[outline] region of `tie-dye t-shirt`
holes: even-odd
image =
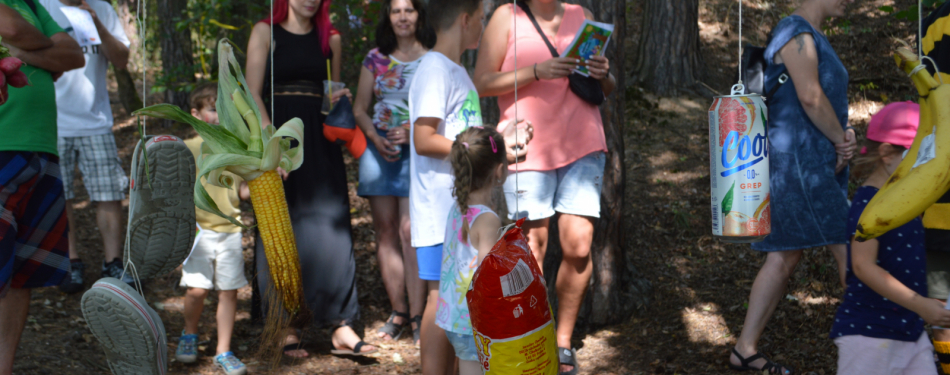
[[[437,325],[447,331],[462,334],[473,335],[468,306],[465,298],[476,269],[478,265],[478,250],[471,245],[468,238],[463,238],[462,230],[464,223],[463,217],[457,204],[452,206],[448,216],[443,248],[439,295],[436,320]],[[496,215],[490,208],[482,205],[474,205],[469,207],[464,217],[470,225],[482,214],[489,213]]]
[[[411,62],[402,62],[393,57],[381,54],[376,48],[369,52],[362,64],[373,74],[374,82],[373,90],[376,101],[373,111],[373,124],[380,130],[387,130],[397,126],[409,127],[409,111],[408,107],[409,85],[418,67],[421,58]]]

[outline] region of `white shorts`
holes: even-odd
[[[605,154],[599,151],[590,154],[568,165],[555,170],[545,171],[525,171],[517,173],[517,188],[516,190],[515,172],[511,172],[504,185],[504,190],[509,212],[509,218],[513,220],[527,217],[528,220],[538,220],[552,217],[556,212],[596,218],[600,217],[600,201],[605,163]],[[518,195],[515,191],[520,190]]]
[[[242,250],[242,233],[221,233],[203,229],[191,254],[183,266],[180,286],[194,288],[224,290],[236,290],[248,284],[244,270],[244,260]]]
[[[925,330],[916,342],[909,342],[854,335],[838,337],[834,341],[839,350],[838,367],[837,375],[864,375],[868,374],[895,375],[931,375],[937,373],[933,351],[934,349]]]

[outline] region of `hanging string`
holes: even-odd
[[[513,44],[514,50],[514,78],[515,82],[514,93],[515,122],[513,126],[515,127],[515,144],[517,148],[519,143],[518,132],[517,128],[519,119],[518,104],[518,72],[519,68],[518,63],[517,40],[517,8],[516,0],[512,0],[512,8],[513,34],[514,40]],[[521,219],[517,216],[520,214],[519,199],[521,194],[518,183],[519,167],[518,160],[516,156],[515,165],[516,172],[515,175],[515,204],[516,208],[515,213],[515,219]]]
[[[922,46],[924,34],[923,33],[923,0],[919,0],[918,5],[918,57],[921,58],[923,57]]]
[[[273,56],[275,47],[274,44],[274,19],[273,15],[274,9],[274,0],[270,0],[270,37],[269,50],[270,82],[270,119],[273,124],[274,108],[274,61]]]
[[[738,45],[739,43],[738,52],[738,61],[737,65],[738,75],[738,83],[740,86],[743,82],[742,77],[742,54],[743,50],[742,41],[742,23],[743,19],[742,12],[743,11],[742,0],[739,0],[738,21]]]
[[[147,7],[145,4],[146,0],[139,0],[137,3],[136,19],[138,24],[138,28],[141,47],[140,52],[142,64],[142,100],[143,108],[145,108],[147,104],[147,62],[148,62],[146,54],[146,29]],[[138,122],[141,124],[140,129],[143,138],[146,136],[145,131],[145,122],[141,121],[141,116],[138,116]]]

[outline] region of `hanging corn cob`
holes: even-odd
[[[260,110],[247,90],[247,84],[228,40],[222,39],[218,44],[219,67],[218,98],[216,104],[221,126],[210,125],[184,112],[175,105],[161,104],[138,110],[133,114],[168,119],[189,124],[204,138],[198,163],[199,178],[204,177],[213,185],[231,188],[234,182],[224,171],[232,172],[247,181],[274,288],[282,298],[284,309],[293,315],[300,311],[302,298],[302,285],[297,250],[281,179],[275,170],[279,167],[288,172],[299,168],[303,160],[303,147],[291,147],[290,138],[303,143],[303,122],[296,117],[277,129],[272,124],[262,129]],[[194,199],[198,208],[214,213],[244,228],[243,224],[222,213],[202,185],[195,184]]]

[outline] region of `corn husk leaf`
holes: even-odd
[[[202,137],[201,153],[198,158],[198,180],[204,179],[211,185],[233,189],[235,179],[228,172],[250,182],[268,171],[272,171],[279,167],[289,172],[298,169],[303,161],[304,153],[302,148],[304,131],[304,123],[298,118],[292,119],[278,129],[271,125],[260,129],[261,115],[260,109],[247,90],[247,84],[228,40],[222,39],[219,43],[219,56],[220,72],[216,105],[221,126],[210,125],[186,113],[176,106],[168,104],[155,105],[134,112],[133,114],[173,120],[191,125]],[[219,209],[202,184],[197,183],[194,190],[194,198],[197,207],[220,216],[245,229],[244,224],[225,214]],[[299,142],[297,147],[291,147],[291,139]],[[236,100],[244,110],[243,115]]]

